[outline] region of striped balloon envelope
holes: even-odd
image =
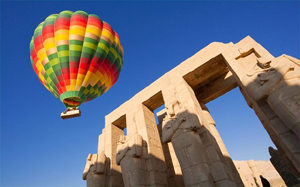
[[[30,43],[30,57],[33,69],[41,82],[52,94],[63,102],[67,109],[77,109],[83,103],[92,100],[105,93],[110,87],[114,85],[118,78],[123,65],[123,49],[118,34],[113,30],[109,24],[101,20],[97,15],[92,14],[88,15],[85,11],[62,11],[61,13],[48,16],[45,21],[39,24],[35,30]]]

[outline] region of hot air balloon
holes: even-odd
[[[123,65],[123,49],[118,34],[113,30],[109,24],[101,20],[97,15],[92,14],[88,15],[85,11],[63,11],[58,14],[53,14],[47,17],[44,22],[40,23],[35,30],[30,43],[30,57],[32,66],[40,81],[54,96],[64,103],[66,111],[60,114],[63,119],[78,116],[81,114],[79,107],[82,103],[90,101],[105,93],[110,87],[114,85],[118,78]]]

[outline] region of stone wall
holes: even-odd
[[[245,186],[250,187],[254,186],[252,187],[262,186],[260,178],[259,177],[257,182],[256,183],[254,175],[255,176],[259,176],[258,177],[261,175],[268,180],[271,186],[282,187],[286,187],[285,183],[274,167],[270,161],[257,161],[251,160],[249,161],[234,161],[234,163],[238,171]],[[253,167],[256,167],[255,172],[255,174],[253,171]]]

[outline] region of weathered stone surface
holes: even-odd
[[[87,180],[87,186],[90,187],[95,186],[99,187],[106,186],[106,168],[107,166],[106,157],[103,151],[98,154],[89,154],[87,159],[85,169],[84,167],[83,180]]]
[[[142,157],[143,145],[143,140],[142,136],[138,134],[135,134],[129,137],[123,136],[125,135],[120,136],[120,140],[118,142],[116,159],[116,163],[121,166],[123,179],[125,179],[124,181],[124,185],[127,186],[135,186],[140,185],[144,186],[149,185],[149,181],[148,179],[148,184],[146,179],[150,177],[149,176],[147,172],[146,159]]]
[[[124,103],[105,117],[105,127],[99,137],[98,153],[103,151],[107,157],[107,164],[105,181],[107,186],[171,186],[175,185],[196,186],[260,186],[259,181],[261,172],[272,184],[282,184],[272,177],[275,171],[263,162],[251,161],[239,165],[238,173],[217,130],[213,119],[203,105],[236,87],[239,88],[247,103],[255,112],[288,166],[293,169],[297,177],[300,177],[300,138],[300,119],[299,115],[300,95],[299,91],[300,85],[299,60],[285,54],[275,59],[265,48],[248,36],[236,44],[231,43],[225,44],[216,42],[212,43],[168,72]],[[136,135],[140,135],[142,140],[129,142],[117,145],[120,139],[125,138],[123,128],[127,128],[127,140]],[[153,111],[165,103],[166,110],[157,115],[159,123],[157,126]],[[260,165],[268,168],[263,170]]]

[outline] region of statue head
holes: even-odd
[[[180,104],[179,101],[175,100],[171,102],[166,105],[165,107],[167,110],[167,114],[170,118],[171,117],[175,116],[180,108]]]

